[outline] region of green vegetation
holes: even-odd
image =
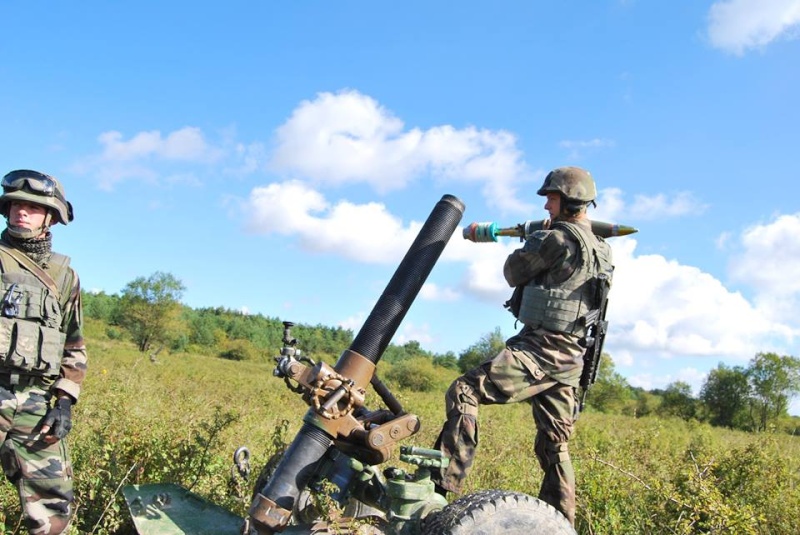
[[[155,343],[159,348],[173,342],[179,335],[183,326],[180,320],[180,300],[185,289],[182,283],[171,274],[157,272],[148,278],[140,277],[129,283],[123,291],[116,316],[123,327],[128,330],[141,352],[148,351]]]
[[[129,534],[134,532],[120,494],[121,485],[154,482],[176,482],[241,515],[245,516],[253,484],[231,478],[232,452],[242,444],[251,448],[254,473],[284,444],[293,438],[308,407],[272,375],[271,357],[277,354],[281,345],[257,354],[253,360],[234,361],[190,352],[163,352],[153,360],[132,341],[108,335],[110,326],[89,318],[86,329],[91,364],[81,402],[75,407],[75,428],[68,438],[73,455],[78,503],[74,533]],[[590,410],[581,416],[571,449],[579,479],[578,531],[583,534],[617,533],[793,533],[800,522],[800,441],[786,433],[744,433],[673,417],[612,415]],[[526,404],[481,409],[482,442],[467,491],[500,487],[537,495],[541,475],[533,454],[534,427]],[[458,371],[411,359],[380,363],[379,373],[407,410],[419,415],[424,427],[407,443],[430,448],[444,419],[443,392]],[[0,533],[14,533],[19,519],[14,488],[5,483],[0,488]],[[433,388],[427,391],[412,382],[400,388],[419,369],[433,378]],[[377,398],[371,391],[367,400],[373,409]]]
[[[131,339],[143,353],[149,350],[152,359],[165,347],[171,352],[214,356],[233,361],[271,363],[272,353],[281,346],[282,324],[280,319],[242,313],[222,308],[191,309],[179,303],[185,286],[170,273],[157,272],[147,278],[141,277],[128,284],[120,297],[103,294],[83,294],[85,316],[108,323],[106,335],[114,340]],[[758,353],[747,368],[720,365],[709,374],[698,399],[693,397],[689,384],[678,381],[661,390],[647,391],[631,387],[614,369],[614,362],[608,354],[601,355],[597,381],[588,398],[587,407],[601,412],[639,417],[654,414],[664,417],[677,417],[687,421],[697,420],[721,426],[749,431],[764,431],[774,427],[791,434],[800,433],[800,418],[790,418],[787,411],[791,397],[800,393],[800,359],[768,353]],[[389,344],[382,357],[382,362],[401,365],[394,373],[399,385],[414,391],[441,390],[442,369],[466,371],[494,356],[504,347],[505,341],[498,327],[457,355],[451,352],[441,355],[424,350],[416,340],[401,345]],[[298,325],[294,331],[304,350],[317,358],[333,363],[354,338],[350,330],[320,326]]]
[[[178,303],[183,284],[168,275],[159,273],[130,283],[122,297],[99,294],[83,294],[90,367],[81,401],[74,408],[75,427],[67,440],[73,456],[77,504],[72,534],[127,535],[135,533],[120,492],[123,485],[174,481],[244,517],[256,476],[268,459],[294,437],[308,407],[272,375],[273,357],[279,353],[283,331],[282,320],[217,308],[193,310]],[[748,367],[719,367],[711,372],[697,400],[685,383],[677,382],[658,392],[633,388],[616,372],[610,355],[602,356],[599,372],[570,448],[578,477],[578,533],[585,534],[696,533],[791,534],[800,522],[800,419],[787,416],[788,399],[799,390],[797,358],[758,353]],[[416,341],[386,348],[378,373],[408,411],[421,416],[422,430],[405,443],[425,447],[433,445],[444,417],[444,392],[458,373],[495,354],[504,344],[498,329],[483,336],[460,355],[427,353]],[[535,430],[527,404],[481,408],[481,446],[465,492],[498,487],[537,495],[542,475],[532,452]],[[297,324],[292,330],[304,354],[332,364],[353,340],[353,332],[343,329]],[[15,487],[4,482],[0,486],[0,534],[20,533]],[[249,483],[232,476],[232,452],[244,444],[250,448],[254,476]],[[150,304],[167,311],[162,322],[143,327]],[[368,408],[377,408],[377,396],[369,392]]]
[[[154,362],[131,341],[121,341],[108,336],[108,324],[88,319],[87,332],[91,364],[83,397],[75,408],[75,428],[68,438],[73,455],[78,503],[74,533],[129,534],[134,532],[119,491],[123,484],[170,481],[182,485],[244,516],[253,486],[231,477],[231,453],[242,444],[251,448],[254,473],[298,431],[307,406],[272,375],[272,365],[259,361],[234,361],[192,353],[161,353]],[[791,534],[800,522],[800,438],[779,432],[745,433],[677,417],[606,415],[591,409],[581,416],[571,450],[578,475],[578,530],[580,534],[623,533],[752,533]],[[534,427],[527,404],[483,408],[481,445],[467,491],[499,487],[537,495],[541,475],[533,454]],[[380,364],[380,374],[407,410],[420,416],[424,427],[408,443],[430,448],[444,418],[443,389],[459,372],[412,359]],[[13,533],[18,521],[16,497],[10,483],[0,485],[0,533]],[[418,372],[432,377],[434,389],[427,391],[412,381],[400,387]],[[370,392],[367,403],[375,405],[377,396]]]

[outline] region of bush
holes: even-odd
[[[258,357],[258,352],[251,342],[244,340],[229,340],[226,345],[226,349],[219,354],[219,357],[224,359],[236,361],[255,361]]]
[[[410,390],[416,392],[429,392],[442,386],[443,380],[442,368],[437,368],[430,359],[422,357],[404,360],[393,364],[386,376],[387,380],[399,388]]]
[[[109,326],[105,332],[106,336],[111,340],[121,340],[125,337],[123,331],[117,328]]]

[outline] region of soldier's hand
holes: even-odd
[[[54,406],[50,408],[42,421],[41,433],[46,436],[45,440],[51,443],[66,437],[72,427],[71,414],[72,400],[67,397],[61,397],[56,402]]]

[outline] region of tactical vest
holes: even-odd
[[[62,307],[68,298],[69,289],[64,287],[69,273],[69,257],[56,253],[52,254],[47,271],[54,280],[62,295],[57,295],[38,277],[23,267],[7,253],[0,251],[0,263],[2,270],[0,277],[0,370],[13,373],[55,377],[59,376],[66,336],[62,331]]]
[[[598,274],[606,273],[610,282],[613,270],[610,246],[601,239],[579,225],[562,221],[554,223],[550,229],[563,231],[574,238],[579,246],[579,264],[571,276],[565,282],[546,287],[539,276],[524,287],[518,319],[528,326],[572,334],[582,337],[587,333],[584,318],[589,311],[599,307],[598,298]]]

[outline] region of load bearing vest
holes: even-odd
[[[5,255],[2,255],[2,274],[0,278],[0,358],[0,371],[46,376],[58,376],[66,338],[66,334],[61,331],[62,313],[61,296],[57,295],[38,278]],[[62,289],[67,274],[68,256],[54,254],[50,261],[58,286]]]
[[[602,284],[596,276],[605,272],[610,283],[613,271],[610,246],[600,238],[576,224],[561,221],[553,224],[551,230],[561,230],[572,236],[579,245],[579,264],[571,276],[560,284],[546,286],[536,277],[524,287],[518,319],[529,327],[573,334],[582,337],[587,333],[584,318],[589,311],[602,306],[597,301],[598,292],[597,284]]]

